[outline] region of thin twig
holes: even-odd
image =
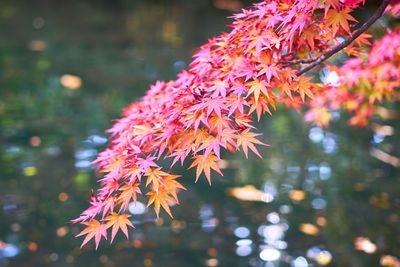
[[[383,14],[386,8],[389,4],[390,0],[383,0],[381,4],[376,11],[359,29],[354,32],[352,36],[349,37],[339,44],[328,51],[319,56],[318,59],[311,64],[297,72],[296,75],[299,76],[309,71],[322,62],[326,60],[349,45],[363,33],[369,29]]]

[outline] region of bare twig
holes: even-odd
[[[389,4],[390,0],[383,0],[382,2],[374,14],[358,29],[352,35],[336,46],[326,52],[324,52],[321,56],[317,57],[315,61],[311,61],[312,63],[306,67],[298,71],[295,75],[299,76],[314,68],[316,66],[329,58],[349,45],[363,33],[368,30],[370,26],[376,22],[383,14],[386,8]],[[301,63],[303,62],[298,62]]]

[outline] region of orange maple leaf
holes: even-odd
[[[118,198],[118,204],[121,204],[120,208],[120,212],[121,210],[125,210],[127,209],[129,204],[131,201],[132,199],[135,203],[137,199],[137,194],[141,194],[140,188],[139,187],[139,183],[136,183],[132,185],[131,184],[127,184],[121,187],[120,190],[121,191],[122,191]]]
[[[350,33],[349,21],[352,21],[357,22],[357,21],[354,17],[350,15],[351,9],[344,9],[340,11],[335,11],[337,10],[330,9],[327,13],[326,17],[327,21],[326,22],[327,26],[332,26],[333,32],[336,36],[336,34],[340,25],[346,32]]]
[[[313,97],[313,94],[311,90],[310,91],[311,85],[310,80],[313,78],[309,77],[302,76],[298,78],[298,83],[294,85],[294,89],[299,93],[302,100],[304,103],[305,97],[306,95],[311,98]]]
[[[180,177],[182,176],[180,175],[168,175],[170,176],[166,176],[164,180],[165,186],[165,187],[172,197],[175,199],[176,203],[179,203],[177,195],[177,191],[180,189],[185,190],[187,189],[180,183],[175,180]]]
[[[91,220],[87,222],[85,222],[81,223],[85,225],[88,226],[75,237],[86,235],[83,242],[82,243],[81,247],[82,247],[94,237],[95,238],[96,250],[97,250],[100,241],[103,236],[107,241],[107,229],[106,225],[101,223],[97,220],[95,219],[91,219]]]
[[[168,202],[175,203],[177,203],[174,198],[169,195],[163,188],[159,188],[161,189],[157,191],[159,192],[153,191],[152,191],[146,194],[147,195],[149,196],[149,200],[147,206],[149,206],[154,203],[154,209],[156,213],[157,217],[159,217],[160,207],[164,207],[163,208],[168,214],[172,219],[174,217],[173,216],[169,207]]]
[[[111,241],[112,244],[113,240],[119,229],[123,232],[127,239],[128,237],[128,230],[127,226],[134,227],[130,220],[129,219],[130,215],[126,214],[120,214],[113,212],[112,213],[104,219],[107,221],[106,227],[109,228],[112,226]]]
[[[154,190],[157,191],[160,185],[160,183],[163,183],[162,178],[163,176],[167,176],[168,174],[165,172],[160,170],[163,168],[159,167],[157,168],[149,168],[145,175],[146,177],[147,175],[146,186],[146,187],[151,183],[153,187]]]
[[[219,160],[212,151],[211,153],[206,156],[202,155],[197,155],[193,157],[194,161],[193,162],[190,166],[189,169],[194,167],[197,166],[196,173],[196,183],[202,172],[205,174],[208,182],[211,186],[211,169],[212,169],[217,172],[221,175],[223,176],[223,175],[216,163],[217,160]]]
[[[255,78],[254,80],[246,84],[249,86],[250,86],[247,96],[253,94],[255,99],[256,105],[257,103],[261,93],[267,97],[268,99],[269,97],[269,95],[267,87],[266,81]]]
[[[244,131],[237,135],[237,147],[241,146],[245,154],[246,158],[248,158],[248,148],[250,148],[255,154],[261,158],[263,158],[262,157],[258,151],[254,144],[265,145],[266,145],[254,137],[256,137],[262,134],[257,134],[249,131],[251,130],[249,129],[244,130]]]

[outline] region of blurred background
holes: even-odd
[[[164,216],[157,220],[153,210],[148,210],[142,202],[130,208],[136,229],[130,232],[129,241],[119,234],[112,246],[103,241],[96,252],[92,243],[80,250],[81,239],[74,237],[82,228],[67,223],[87,207],[91,189],[97,189],[97,177],[90,163],[107,144],[105,131],[126,105],[142,96],[149,85],[160,79],[171,79],[190,62],[191,55],[200,44],[224,30],[229,20],[225,18],[251,2],[231,0],[176,0],[162,1],[130,0],[8,1],[0,0],[0,267],[60,266],[143,266],[147,267],[226,266],[400,266],[400,190],[399,159],[394,156],[400,154],[399,118],[385,121],[373,117],[370,127],[359,129],[346,125],[346,114],[334,113],[335,121],[329,129],[323,129],[303,123],[302,115],[282,108],[259,124],[264,140],[271,146],[262,150],[263,160],[252,157],[246,161],[243,155],[225,155],[221,164],[225,177],[214,176],[212,188],[203,179],[194,185],[194,173],[178,167],[174,172],[184,174],[181,179],[188,190],[180,193],[181,206],[173,207],[174,221]],[[398,113],[400,106],[392,104],[391,109]]]

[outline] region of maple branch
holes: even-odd
[[[296,64],[309,64],[314,62],[320,58],[322,56],[316,56],[318,57],[313,57],[305,59],[298,59],[287,61],[285,61],[281,64],[285,67]]]
[[[302,69],[297,72],[296,75],[299,76],[309,71],[322,62],[326,60],[349,45],[363,33],[369,29],[383,14],[386,8],[389,4],[390,0],[383,0],[382,2],[374,14],[358,29],[349,37],[339,44],[328,51],[324,53],[320,56],[316,58],[308,59],[313,63]],[[301,63],[303,62],[298,62]]]

